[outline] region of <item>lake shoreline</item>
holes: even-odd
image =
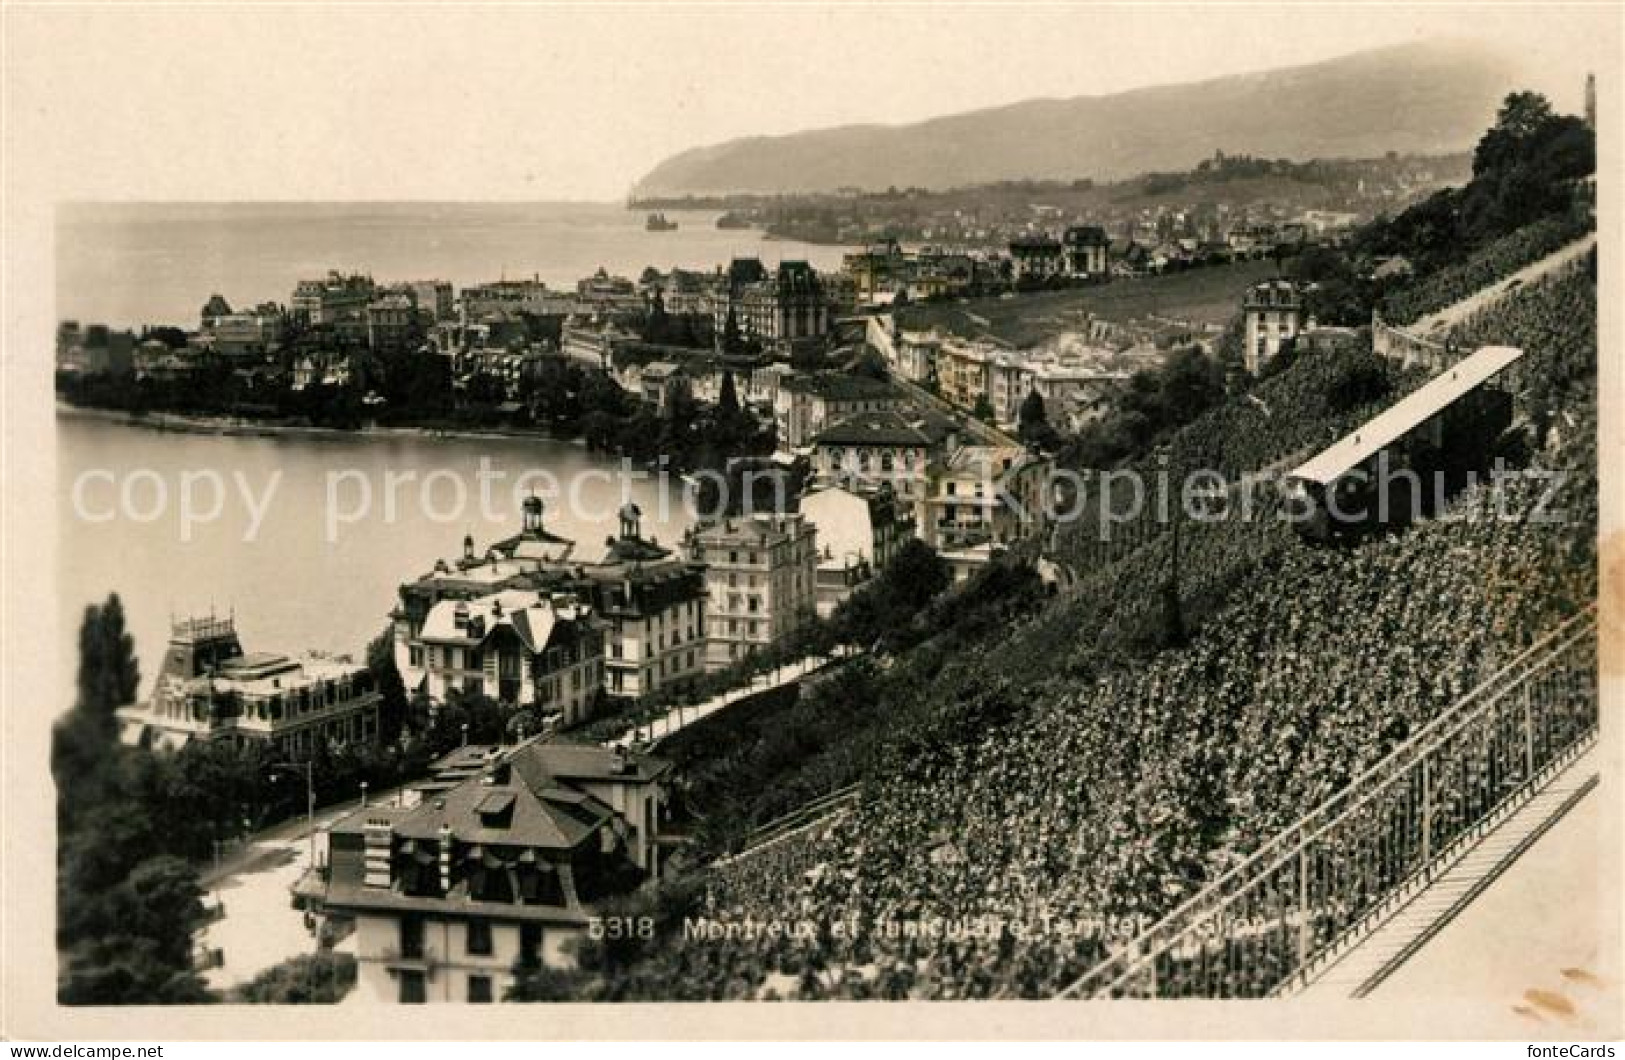
[[[532,440],[586,448],[582,437],[566,437],[521,430],[449,428],[445,429],[421,426],[368,426],[353,429],[269,422],[221,415],[198,415],[167,412],[135,413],[125,410],[80,406],[58,401],[55,410],[57,419],[81,419],[117,423],[158,432],[235,437],[294,437],[312,440],[336,440],[402,437],[416,439],[481,440]]]

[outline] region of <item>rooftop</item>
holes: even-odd
[[[364,834],[369,823],[386,823],[396,836],[409,840],[440,840],[446,829],[460,842],[563,851],[574,850],[617,816],[610,806],[580,786],[599,783],[648,784],[667,774],[673,766],[666,760],[589,745],[561,744],[534,739],[497,753],[486,747],[463,748],[440,762],[474,771],[445,790],[426,792],[422,801],[412,808],[366,807],[346,816],[331,826],[336,833]]]
[[[906,413],[893,410],[861,412],[845,418],[821,432],[814,440],[815,445],[895,445],[932,447],[942,443],[957,430],[952,421],[935,413],[914,411]]]
[[[1516,347],[1490,346],[1481,348],[1307,461],[1292,472],[1290,478],[1327,485],[1393,443],[1471,391],[1497,375],[1522,357],[1524,351]]]
[[[899,396],[899,392],[889,381],[841,372],[828,372],[811,375],[792,376],[785,379],[782,385],[787,389],[809,392],[829,400],[845,400],[880,399]]]

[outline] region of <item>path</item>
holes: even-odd
[[[1449,864],[1440,868],[1432,880],[1321,972],[1299,995],[1329,999],[1363,997],[1381,991],[1386,981],[1409,982],[1409,993],[1444,990],[1462,970],[1455,962],[1425,961],[1436,938],[1444,935],[1459,917],[1465,923],[1475,902],[1499,888],[1499,882],[1526,852],[1544,853],[1541,838],[1588,796],[1594,804],[1598,755],[1594,746],[1566,767],[1542,789]],[[1482,947],[1519,936],[1531,926],[1524,909],[1510,919],[1499,917],[1487,922],[1481,917],[1466,946],[1456,943],[1460,961],[1472,950],[1471,964],[1483,964]],[[1552,891],[1553,868],[1537,856],[1519,864],[1534,865],[1545,884],[1543,904],[1555,898],[1567,904],[1574,895]],[[1592,923],[1548,941],[1569,943],[1595,938],[1595,904],[1591,905]],[[1432,975],[1406,976],[1403,971],[1413,962],[1434,964]],[[1516,976],[1528,970],[1520,956],[1509,969]],[[1544,922],[1538,932],[1551,934]]]
[[[1414,335],[1429,337],[1453,327],[1523,285],[1530,283],[1580,257],[1596,246],[1596,234],[1592,233],[1517,271],[1510,276],[1486,286],[1458,302],[1423,317],[1402,329]]]
[[[652,747],[669,736],[743,699],[801,680],[831,663],[850,658],[852,653],[839,652],[833,657],[810,656],[796,662],[753,677],[748,684],[726,691],[700,704],[675,706],[656,719],[639,724],[630,731],[605,742],[605,746],[626,747],[640,737]]]

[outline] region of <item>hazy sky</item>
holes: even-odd
[[[1093,94],[1307,62],[1384,44],[1435,36],[1480,38],[1526,60],[1558,103],[1577,108],[1583,69],[1610,67],[1617,7],[1271,6],[753,6],[749,7],[263,6],[10,7],[5,14],[9,146],[30,150],[30,170],[53,174],[55,198],[168,199],[617,199],[660,159],[685,148],[732,138],[855,122],[901,122],[1035,97]]]

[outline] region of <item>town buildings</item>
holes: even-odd
[[[359,339],[365,338],[365,311],[376,295],[376,287],[371,277],[359,274],[343,275],[335,271],[329,273],[325,279],[298,281],[290,298],[289,311],[296,319],[313,326],[332,325],[342,334]]]
[[[590,716],[599,692],[616,697],[642,697],[704,672],[706,627],[704,570],[642,535],[641,511],[630,502],[619,511],[619,535],[609,539],[601,556],[591,561],[577,556],[575,542],[547,531],[540,497],[524,500],[522,530],[477,554],[472,538],[465,538],[462,559],[438,561],[432,570],[400,588],[400,602],[392,614],[397,665],[410,692],[422,688],[436,702],[453,689],[483,694],[512,705],[527,705],[567,726]],[[504,633],[493,643],[489,635],[506,623],[519,643]],[[500,651],[511,657],[505,671]]]
[[[609,541],[599,562],[578,568],[578,579],[585,579],[584,592],[595,604],[606,626],[605,689],[610,696],[635,698],[651,695],[674,683],[697,677],[705,671],[707,634],[705,601],[706,581],[704,568],[641,536],[641,509],[630,501],[619,512],[619,536]]]
[[[1109,255],[1110,239],[1104,229],[1098,226],[1073,226],[1066,230],[1062,241],[1067,275],[1072,278],[1090,280],[1105,279],[1109,274]]]
[[[207,317],[203,332],[212,337],[214,353],[227,362],[238,364],[260,362],[276,349],[282,324],[281,307],[268,303],[244,312],[227,312]]]
[[[127,376],[136,370],[136,338],[130,331],[115,331],[103,324],[93,324],[83,327],[76,321],[61,321],[56,332],[56,364],[59,370],[87,374]],[[165,355],[171,351],[161,343],[156,343]]]
[[[571,942],[584,937],[595,903],[661,874],[671,836],[670,762],[634,753],[533,739],[510,748],[467,747],[442,760],[414,806],[364,806],[327,829],[327,864],[296,883],[293,894],[313,914],[354,920],[359,997],[369,1002],[490,1002],[502,1000],[519,971],[571,965]]]
[[[445,280],[413,280],[391,284],[388,289],[390,293],[405,295],[412,300],[419,322],[428,327],[442,321],[455,319],[456,293],[453,284]]]
[[[890,365],[891,370],[908,381],[923,385],[936,382],[937,367],[944,336],[936,331],[923,332],[899,330],[892,342],[893,359]]]
[[[888,381],[842,372],[823,372],[818,374],[784,376],[778,387],[778,394],[782,409],[776,408],[780,446],[799,448],[810,444],[813,438],[828,425],[858,413],[898,409],[907,405],[904,396]]]
[[[815,526],[801,514],[758,513],[744,518],[726,518],[692,529],[686,541],[691,561],[705,565],[706,602],[707,670],[721,670],[799,629],[816,611],[816,580],[817,554]]]
[[[176,749],[196,740],[268,741],[288,757],[307,758],[320,747],[375,741],[379,731],[378,709],[381,697],[367,668],[343,656],[311,654],[300,659],[269,652],[244,653],[232,618],[188,618],[174,623],[154,691],[146,702],[118,709],[122,741],[135,746]]]
[[[827,483],[814,485],[800,500],[799,511],[817,528],[818,554],[816,578],[818,615],[826,618],[851,592],[884,569],[915,530],[910,508],[899,503],[888,487],[869,488]]]
[[[991,380],[989,363],[996,348],[986,343],[965,341],[955,338],[947,338],[938,343],[936,375],[940,396],[950,403],[968,411],[975,411],[989,397]]]
[[[783,261],[770,274],[758,259],[735,259],[730,265],[723,294],[715,301],[713,326],[720,341],[727,342],[730,317],[740,337],[772,350],[786,352],[798,346],[823,340],[831,328],[830,304],[822,282],[815,270],[805,261]]]
[[[1272,358],[1278,354],[1284,342],[1297,336],[1304,324],[1304,305],[1302,293],[1290,280],[1276,279],[1260,282],[1249,289],[1243,301],[1244,333],[1243,361],[1247,371],[1256,373]]]
[[[957,446],[957,427],[950,419],[934,413],[913,410],[860,413],[835,423],[814,438],[813,472],[822,481],[874,486],[885,485],[905,505],[913,505],[924,498],[931,465]]]
[[[390,293],[374,299],[367,304],[364,316],[368,346],[375,351],[391,351],[403,349],[420,335],[417,305],[414,294]]]
[[[463,319],[472,322],[479,322],[494,314],[566,315],[577,310],[579,301],[571,293],[554,291],[538,278],[526,279],[502,279],[463,288],[460,293],[459,302]]]
[[[1048,458],[1018,447],[964,446],[951,452],[931,482],[931,488],[922,506],[920,536],[928,545],[945,550],[985,544],[1008,545],[1042,531],[1053,464]]]
[[[1060,242],[1047,235],[1031,235],[1011,240],[1008,246],[1012,267],[1012,278],[1019,282],[1024,280],[1043,281],[1067,275],[1068,255]]]
[[[442,600],[431,608],[409,652],[425,674],[423,687],[433,702],[443,702],[453,693],[488,696],[505,704],[533,709],[542,721],[552,718],[565,725],[579,724],[593,712],[602,684],[604,660],[604,633],[591,608],[571,593],[513,588],[470,599]]]

